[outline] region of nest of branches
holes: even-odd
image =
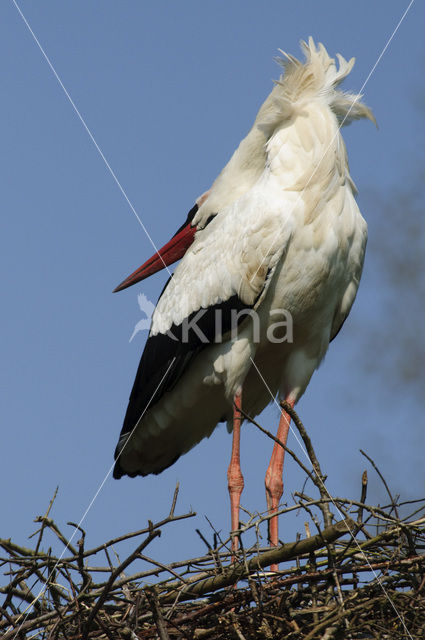
[[[295,459],[317,490],[317,497],[300,492],[294,494],[294,504],[281,510],[281,519],[299,511],[305,515],[305,535],[273,549],[261,547],[259,529],[268,516],[247,514],[247,522],[231,535],[239,537],[239,550],[235,558],[230,551],[231,538],[222,541],[216,534],[212,546],[201,536],[207,546],[205,556],[164,564],[146,555],[146,548],[170,523],[195,516],[193,512],[176,515],[177,486],[168,516],[161,521],[109,541],[95,548],[86,549],[84,529],[71,522],[79,538],[75,546],[65,536],[50,516],[53,498],[45,515],[36,519],[40,526],[34,537],[34,547],[25,548],[7,540],[0,540],[3,555],[0,559],[7,582],[0,590],[3,598],[0,608],[0,633],[4,639],[149,639],[171,640],[178,638],[190,640],[235,638],[240,640],[285,638],[289,640],[389,638],[425,638],[425,499],[403,502],[394,499],[376,464],[364,454],[383,481],[388,494],[388,504],[380,507],[367,504],[367,473],[363,474],[359,500],[352,500],[331,496],[325,486],[325,479],[309,438],[296,413],[287,405],[282,405],[292,418],[303,440],[311,465],[310,471],[287,446],[285,451]],[[53,533],[64,547],[59,557],[43,550],[46,532]],[[134,540],[134,549],[125,559],[113,562],[112,551]],[[135,573],[134,566],[139,559],[149,564],[149,569]],[[244,545],[248,532],[254,533],[254,544]],[[245,416],[269,437],[276,440],[268,431]],[[280,570],[271,572],[267,568],[277,562]]]

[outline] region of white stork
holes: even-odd
[[[181,228],[163,248],[115,289],[122,290],[183,257],[161,294],[152,318],[150,333],[138,369],[116,451],[114,477],[159,474],[213,431],[219,421],[227,421],[234,434],[228,475],[232,532],[239,527],[239,502],[244,483],[239,460],[241,408],[251,416],[259,414],[277,394],[292,406],[303,394],[312,375],[322,361],[331,340],[337,335],[353,304],[361,276],[368,230],[354,198],[355,187],[349,173],[345,147],[339,127],[363,116],[375,121],[371,112],[360,100],[360,96],[343,92],[337,88],[355,64],[338,55],[338,66],[321,43],[317,47],[311,38],[301,44],[306,59],[304,63],[285,53],[279,61],[285,71],[259,110],[253,126],[209,190],[198,199]],[[275,443],[265,480],[268,513],[276,513],[283,490],[283,449]],[[286,444],[290,417],[282,410],[277,437]],[[270,518],[269,536],[272,547],[278,544],[278,516]],[[290,318],[293,339],[279,339],[279,328]],[[233,551],[238,547],[234,536]]]

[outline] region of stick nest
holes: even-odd
[[[33,536],[33,546],[26,548],[4,539],[0,541],[1,554],[0,561],[6,579],[1,587],[0,629],[3,639],[72,640],[77,638],[127,640],[158,638],[162,640],[275,639],[297,640],[330,639],[356,640],[372,638],[393,640],[425,637],[425,499],[402,502],[394,498],[374,461],[364,454],[382,481],[388,494],[388,505],[376,506],[367,504],[367,473],[363,473],[359,500],[331,497],[325,485],[325,479],[307,433],[295,412],[287,405],[282,405],[292,418],[303,440],[311,465],[305,466],[289,448],[284,447],[301,467],[318,492],[317,496],[308,496],[304,491],[293,494],[294,505],[281,509],[281,521],[300,511],[306,516],[305,533],[296,540],[273,549],[261,547],[259,529],[269,519],[267,515],[247,514],[247,520],[234,535],[239,539],[238,557],[232,557],[230,550],[231,537],[223,541],[215,532],[212,545],[199,533],[207,548],[204,556],[166,564],[145,555],[145,549],[171,523],[193,517],[193,512],[176,515],[177,486],[168,516],[161,521],[121,536],[92,549],[86,549],[84,529],[71,522],[78,540],[74,547],[50,516],[54,496],[45,514],[36,519],[40,526]],[[54,535],[64,552],[55,556],[50,548],[43,550],[47,534]],[[124,542],[127,550],[131,541],[135,548],[121,561],[113,554]],[[135,565],[143,561],[148,570],[134,572]],[[256,540],[249,547],[244,545],[249,533]],[[274,440],[271,434],[246,416],[249,421]],[[277,562],[280,570],[272,572],[267,569]]]

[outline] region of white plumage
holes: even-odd
[[[293,403],[299,399],[349,312],[359,285],[367,237],[367,228],[354,199],[355,188],[349,174],[345,145],[339,127],[363,116],[373,120],[371,112],[357,96],[341,92],[337,87],[353,67],[354,59],[348,62],[338,55],[339,67],[320,43],[317,47],[311,39],[302,45],[306,60],[302,63],[286,53],[280,61],[286,70],[260,109],[252,128],[212,186],[190,223],[197,228],[193,241],[159,300],[153,316],[150,337],[163,335],[199,310],[217,308],[230,299],[238,299],[239,309],[246,307],[247,314],[236,335],[230,335],[220,344],[202,344],[170,387],[150,405],[143,408],[143,416],[123,433],[117,450],[119,473],[140,474],[157,473],[212,432],[219,420],[232,418],[234,397],[243,389],[242,402],[244,410],[254,417],[272,400],[270,391]],[[266,333],[273,323],[286,318],[285,312],[292,318],[292,341],[272,343]],[[255,320],[249,314],[250,310],[258,314]],[[257,367],[267,384],[260,379]]]

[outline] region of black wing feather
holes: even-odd
[[[126,439],[125,436],[131,432],[143,414],[157,402],[166,392],[171,390],[182,376],[192,360],[204,347],[215,342],[219,338],[217,331],[216,313],[219,309],[221,313],[220,334],[224,335],[231,329],[236,313],[253,307],[243,302],[237,295],[233,295],[228,300],[205,309],[195,311],[179,325],[173,324],[167,334],[157,334],[149,337],[142,355],[130,397],[118,445],[115,452],[116,464],[114,470],[114,477],[119,479],[123,474],[119,462],[119,454]],[[197,330],[193,329],[190,324],[197,314],[200,316],[196,323]],[[246,317],[242,315],[240,322]]]

